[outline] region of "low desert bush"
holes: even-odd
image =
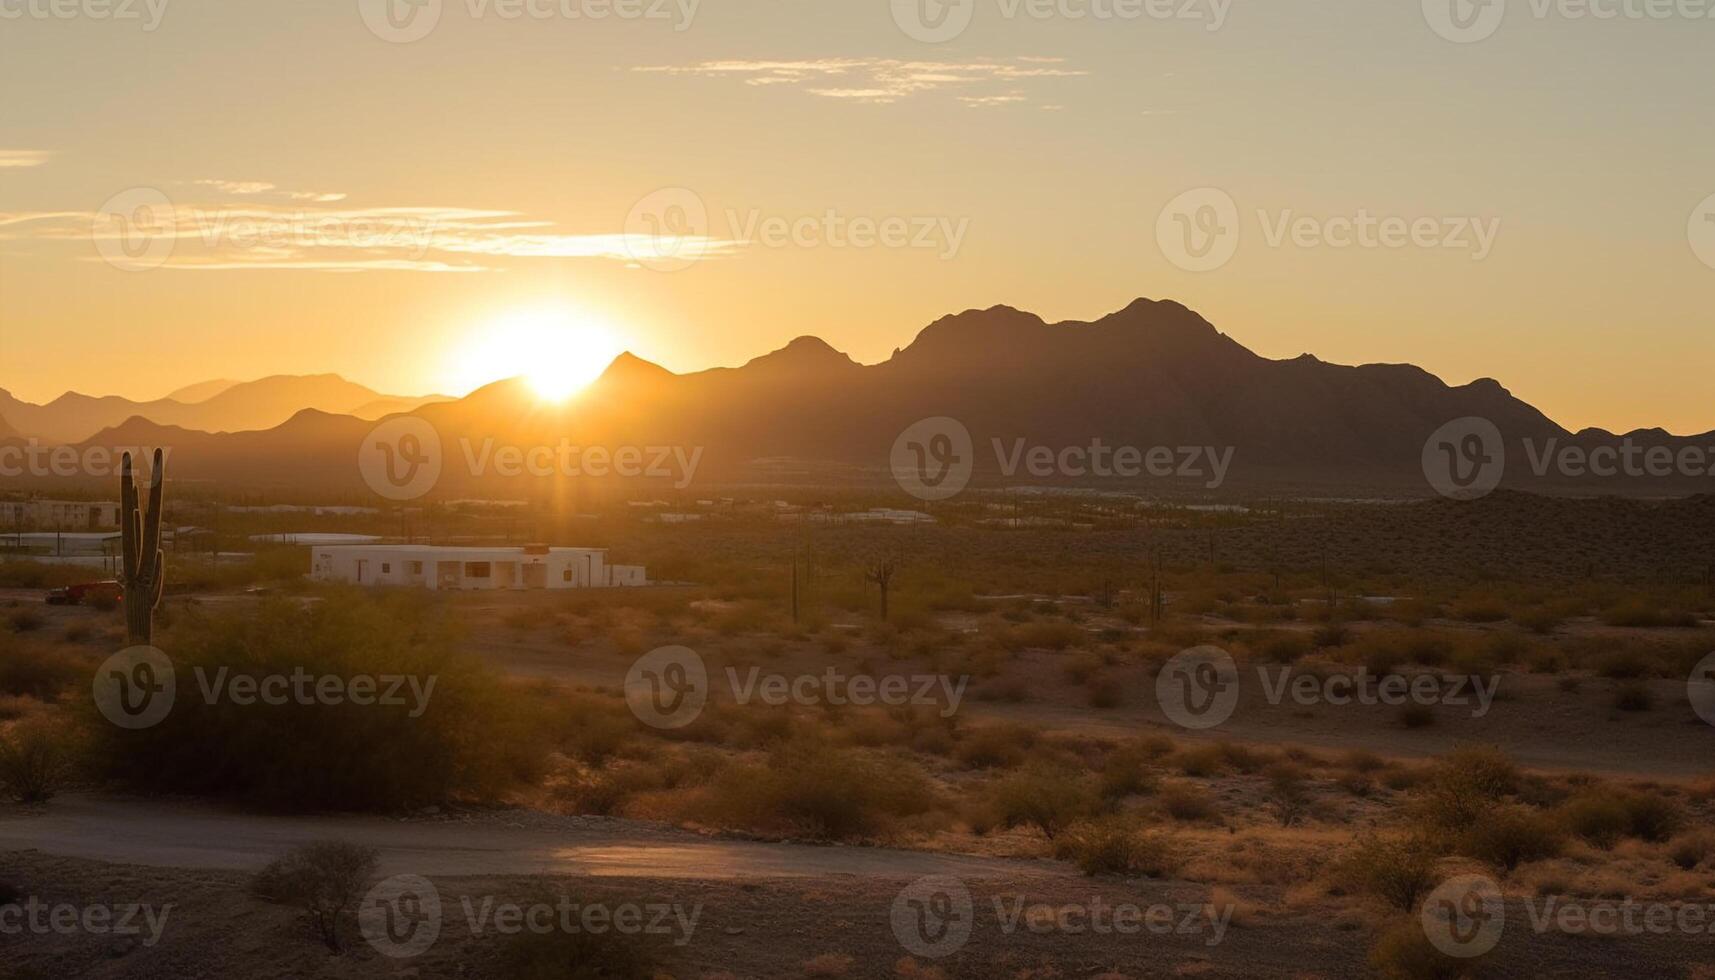
[[[1693,870],[1715,853],[1715,832],[1701,830],[1679,836],[1672,841],[1668,851],[1670,860],[1678,867],[1687,871]]]
[[[1267,773],[1268,785],[1265,795],[1265,805],[1282,827],[1291,827],[1301,823],[1309,811],[1311,796],[1306,786],[1304,772],[1292,764],[1279,764],[1270,768]]]
[[[546,771],[552,705],[544,694],[505,685],[474,657],[457,652],[444,611],[416,593],[361,595],[334,589],[313,605],[277,598],[252,608],[184,618],[156,644],[170,653],[177,671],[177,698],[166,718],[152,727],[127,731],[95,720],[94,758],[102,761],[106,775],[133,790],[229,797],[275,809],[393,810],[456,799],[498,800],[515,785],[537,782]],[[267,693],[270,678],[286,681],[275,703],[235,696],[240,678]],[[341,679],[339,699],[319,696],[323,681]]]
[[[15,639],[10,634],[0,633],[0,695],[27,696],[46,702],[54,701],[64,691],[86,675],[73,656],[64,651],[47,645]]]
[[[1093,781],[1087,777],[1069,772],[1063,767],[1046,762],[1035,762],[987,787],[985,801],[991,822],[1008,829],[1023,826],[1034,827],[1050,840],[1073,824],[1097,815],[1104,807]]]
[[[1078,823],[1066,830],[1056,842],[1056,857],[1073,861],[1085,875],[1111,874],[1155,878],[1171,878],[1181,865],[1179,851],[1172,839],[1164,832],[1144,830],[1133,819],[1121,815]]]
[[[1610,850],[1624,836],[1629,825],[1629,815],[1623,803],[1612,794],[1595,792],[1581,794],[1564,803],[1559,811],[1559,817],[1568,831],[1594,846]]]
[[[1564,834],[1562,827],[1547,814],[1532,808],[1514,805],[1495,808],[1480,818],[1459,837],[1459,853],[1510,872],[1522,864],[1557,856],[1563,848]]]
[[[1516,766],[1496,747],[1467,744],[1458,748],[1435,762],[1430,768],[1415,802],[1414,814],[1421,825],[1432,834],[1457,834],[1471,827],[1484,814],[1518,790],[1520,777]]]
[[[856,749],[844,749],[810,736],[778,745],[763,762],[731,764],[714,777],[692,804],[691,818],[718,826],[822,840],[858,840],[885,836],[894,830],[900,821],[930,813],[938,802],[932,785],[921,771],[907,760]]]
[[[1174,820],[1182,822],[1220,822],[1219,810],[1212,796],[1206,791],[1193,784],[1180,782],[1166,785],[1157,793],[1157,803],[1163,813]]]
[[[271,862],[250,883],[252,892],[265,900],[294,907],[304,912],[315,928],[318,937],[331,950],[337,952],[343,949],[339,925],[357,901],[376,870],[378,855],[375,849],[341,841],[322,841],[304,845]]]
[[[20,802],[33,803],[49,800],[68,781],[74,769],[80,742],[70,726],[49,715],[34,715],[15,723],[10,730],[0,733],[0,791]]]
[[[1023,726],[1008,724],[999,724],[973,728],[967,731],[954,750],[954,759],[970,769],[1012,768],[1022,764],[1037,738],[1035,731]]]
[[[1117,802],[1129,796],[1152,793],[1159,785],[1159,777],[1150,764],[1152,757],[1149,747],[1133,742],[1115,749],[1109,753],[1102,763],[1099,791],[1103,799]]]
[[[1355,892],[1373,895],[1400,911],[1411,912],[1435,884],[1436,849],[1421,837],[1386,837],[1371,835],[1358,838],[1333,868],[1336,883]]]

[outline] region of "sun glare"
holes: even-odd
[[[460,353],[454,368],[468,390],[502,379],[522,377],[540,399],[561,402],[595,380],[621,349],[613,332],[604,322],[574,309],[552,307],[512,311],[496,317],[479,328]]]

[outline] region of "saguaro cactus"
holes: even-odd
[[[121,484],[122,570],[120,581],[126,613],[129,645],[149,645],[152,641],[152,615],[161,598],[164,586],[164,555],[160,547],[164,464],[162,450],[156,449],[150,479],[149,505],[146,514],[140,511],[138,491],[134,477],[132,457],[128,452],[123,455]]]

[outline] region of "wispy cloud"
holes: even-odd
[[[197,185],[214,188],[219,191],[236,196],[265,196],[286,200],[316,203],[336,203],[346,199],[347,195],[343,193],[331,193],[282,190],[272,183],[257,181],[239,181],[219,179],[203,179],[192,182]]]
[[[1001,94],[973,93],[958,96],[966,105],[989,106],[1029,101],[1017,86],[1036,80],[1083,76],[1088,72],[1064,67],[1062,59],[1039,57],[959,62],[935,61],[910,61],[874,58],[839,58],[804,60],[722,60],[683,65],[639,66],[634,71],[712,78],[738,79],[749,85],[791,85],[816,96],[857,102],[887,104],[936,91],[1006,85],[1009,90]]]
[[[49,160],[53,154],[49,151],[33,150],[12,150],[0,149],[0,169],[17,168],[31,168],[41,166]]]
[[[198,186],[215,187],[247,201],[239,205],[154,201],[122,211],[76,211],[0,212],[0,240],[94,244],[94,253],[79,257],[94,262],[120,248],[128,254],[156,248],[163,256],[152,267],[205,271],[258,270],[476,272],[492,269],[483,259],[602,259],[634,264],[665,258],[694,261],[731,254],[741,243],[696,234],[669,238],[605,231],[575,233],[513,211],[436,207],[324,207],[346,195],[321,195],[298,206],[247,199],[278,192],[258,183],[197,181]]]

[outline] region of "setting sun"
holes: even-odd
[[[505,378],[523,377],[538,396],[549,401],[562,401],[596,379],[621,349],[609,325],[583,312],[565,308],[552,307],[518,310],[499,315],[481,326],[459,352],[452,371],[467,391]]]

